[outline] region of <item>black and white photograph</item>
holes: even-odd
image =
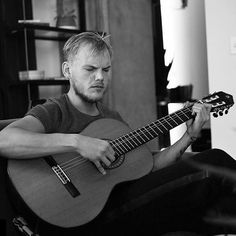
[[[0,236],[137,236],[236,236],[236,113],[234,102],[236,95],[236,0],[0,0],[0,191]]]

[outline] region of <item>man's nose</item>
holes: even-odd
[[[95,76],[95,80],[103,80],[104,78],[103,72],[102,69],[98,69],[100,70],[97,70],[97,72]]]

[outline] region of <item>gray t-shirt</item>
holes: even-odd
[[[91,116],[81,112],[74,107],[71,103],[67,95],[68,94],[64,94],[58,98],[51,98],[47,100],[44,104],[37,105],[25,114],[30,115],[40,120],[44,127],[46,133],[53,133],[57,132],[62,133],[79,133],[92,122],[98,119],[103,118],[112,118],[121,121],[123,121],[119,113],[108,109],[102,103],[98,103],[97,106],[99,111],[99,115],[95,116]]]

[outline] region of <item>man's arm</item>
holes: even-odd
[[[54,154],[62,152],[70,151],[73,145],[71,136],[62,134],[45,134],[45,130],[44,127],[40,121],[32,116],[27,116],[12,123],[0,132],[0,154],[9,158],[32,158],[39,157],[51,154]]]
[[[29,115],[12,123],[0,132],[0,155],[7,157],[7,158],[24,159],[36,158],[44,156],[62,153],[71,152],[76,152],[93,162],[97,167],[101,173],[105,174],[104,168],[102,168],[101,162],[109,166],[114,159],[114,152],[108,142],[100,139],[92,138],[78,134],[68,134],[58,133],[46,134],[44,127],[40,121],[34,117]]]
[[[211,105],[207,104],[199,104],[197,103],[193,105],[192,111],[195,116],[195,118],[190,120],[186,123],[187,127],[187,131],[184,134],[177,142],[163,150],[159,154],[155,156],[154,160],[154,164],[153,171],[164,167],[178,160],[182,155],[191,143],[195,141],[199,135],[201,130],[203,126],[210,117],[210,115]]]

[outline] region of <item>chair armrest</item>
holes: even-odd
[[[182,159],[188,158],[192,156],[197,154],[199,152],[192,152],[186,151],[188,152],[184,152],[182,156]]]
[[[191,152],[187,151],[182,154],[182,159],[188,158],[192,156],[197,154],[199,152]],[[161,152],[162,151],[158,150],[156,151],[152,151],[152,155],[154,156]]]

